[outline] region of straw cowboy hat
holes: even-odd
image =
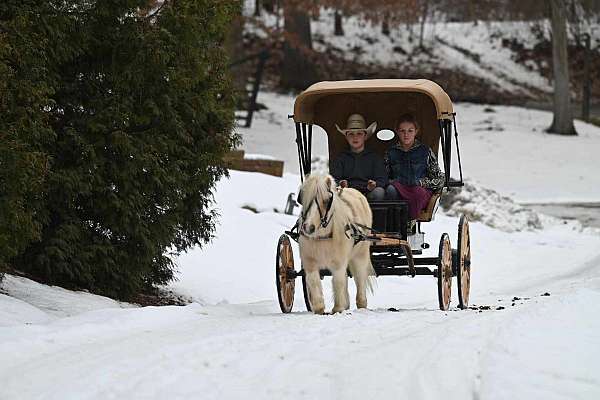
[[[377,126],[376,122],[371,123],[367,128],[366,122],[363,116],[359,114],[351,114],[347,120],[346,129],[341,129],[337,124],[335,125],[338,131],[344,135],[350,132],[364,131],[366,132],[366,136],[365,140],[369,139],[371,135],[375,132]]]

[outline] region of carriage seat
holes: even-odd
[[[436,192],[432,194],[432,195],[427,206],[422,210],[417,217],[417,221],[422,222],[431,222],[437,210],[439,204],[439,200],[441,196],[441,192]]]

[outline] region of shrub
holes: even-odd
[[[11,261],[16,267],[50,283],[81,288],[123,299],[144,288],[173,280],[174,265],[170,256],[211,240],[216,215],[211,209],[213,184],[226,173],[221,157],[237,143],[233,132],[233,102],[222,44],[230,19],[239,3],[203,0],[153,1],[132,0],[96,1],[29,1],[32,12],[21,15],[32,22],[32,31],[46,38],[45,57],[46,83],[51,89],[46,103],[34,112],[49,125],[50,131],[41,142],[35,142],[49,160],[44,182],[43,209],[36,216],[42,222],[39,239],[33,241]],[[9,2],[8,8],[22,10],[21,2]]]

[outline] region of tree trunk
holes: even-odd
[[[575,135],[577,134],[574,128],[570,97],[570,86],[568,64],[567,44],[566,21],[566,12],[563,0],[550,0],[551,23],[552,31],[554,88],[554,115],[552,125],[546,130],[550,133],[566,135]]]
[[[275,0],[263,0],[262,3],[262,8],[268,12],[270,13],[274,13],[275,9]]]
[[[582,98],[582,119],[587,122],[591,121],[590,120],[590,108],[591,88],[590,69],[591,47],[591,37],[587,32],[584,36],[585,44],[584,67],[583,91]]]
[[[334,19],[334,35],[337,36],[344,36],[344,34],[342,22],[342,17],[341,13],[337,10],[335,10]]]
[[[284,88],[300,90],[303,90],[311,84],[315,82],[317,77],[316,69],[310,59],[312,51],[312,40],[309,15],[306,12],[293,6],[284,6],[284,34],[283,57],[281,76],[281,84]]]
[[[388,36],[390,35],[389,18],[387,14],[386,14],[383,19],[382,22],[382,34]]]
[[[419,49],[423,49],[424,28],[425,23],[427,18],[429,6],[429,0],[424,0],[423,7],[423,11],[421,21],[419,41]]]
[[[243,42],[243,27],[244,23],[241,13],[232,18],[231,25],[226,38],[225,46],[230,62],[234,62],[247,56]],[[238,64],[237,66],[233,67],[235,72],[231,74],[233,83],[236,90],[241,92],[245,90],[246,83],[248,79],[249,73],[248,69],[245,64]]]
[[[260,0],[255,0],[255,7],[254,16],[258,17],[259,15],[260,17]]]

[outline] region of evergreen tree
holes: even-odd
[[[221,157],[237,143],[232,131],[234,115],[232,93],[226,73],[227,60],[222,46],[230,19],[240,5],[238,1],[182,0],[173,1],[135,0],[41,0],[31,1],[33,28],[47,38],[45,65],[48,85],[52,88],[50,100],[35,112],[48,121],[51,131],[40,145],[49,157],[40,240],[33,242],[12,260],[15,266],[51,283],[83,288],[114,297],[125,298],[149,285],[166,283],[173,278],[174,264],[169,256],[211,240],[216,214],[210,209],[215,182],[226,173]],[[7,6],[20,11],[21,3],[15,1]]]
[[[47,79],[45,64],[47,39],[35,26],[35,21],[31,18],[33,10],[30,2],[18,2],[13,0],[0,3],[0,180],[0,278],[9,260],[19,254],[29,243],[39,238],[42,220],[40,214],[43,202],[43,187],[46,167],[48,159],[42,148],[42,143],[53,136],[48,124],[48,118],[42,111],[52,93],[51,84]]]

